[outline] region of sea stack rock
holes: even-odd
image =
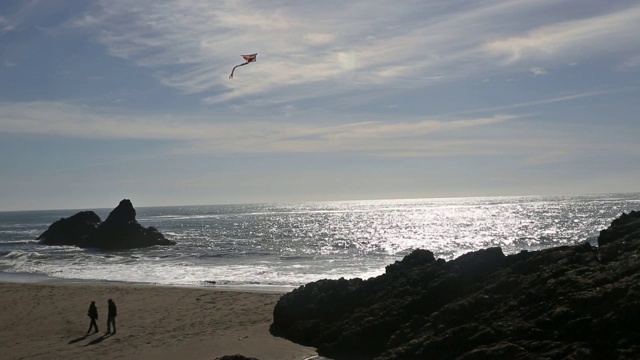
[[[175,245],[175,242],[165,239],[163,235],[156,229],[152,227],[145,228],[135,220],[136,213],[130,200],[124,199],[119,204],[109,215],[106,220],[99,225],[79,246],[83,248],[96,248],[108,250],[115,250],[148,247],[156,245]]]
[[[71,245],[75,246],[80,244],[86,240],[89,235],[97,228],[101,221],[100,217],[92,211],[82,211],[68,218],[62,218],[50,225],[48,229],[37,238],[42,245]]]

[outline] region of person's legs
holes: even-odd
[[[92,318],[91,321],[89,329],[87,332],[88,333],[90,333],[92,328],[96,327],[95,328],[95,332],[98,332],[98,328],[97,325],[96,320]]]
[[[110,333],[115,334],[116,332],[116,326],[115,317],[111,317],[110,319],[109,317],[107,324],[109,334]],[[113,332],[111,332],[111,326],[113,326]]]

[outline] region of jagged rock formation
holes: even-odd
[[[175,245],[175,242],[168,240],[156,229],[152,227],[144,227],[135,220],[136,213],[130,200],[124,198],[103,223],[100,219],[95,213],[90,211],[77,213],[69,218],[60,220],[51,225],[48,230],[39,236],[40,243],[47,245],[74,245],[83,248],[97,248],[107,250],[112,250],[138,248],[159,245]]]
[[[637,359],[640,355],[640,229],[640,212],[632,212],[615,220],[599,239],[599,247],[593,247],[588,243],[505,256],[499,248],[491,248],[466,254],[452,261],[436,260],[429,250],[416,250],[401,261],[387,267],[385,274],[365,281],[358,279],[323,280],[305,285],[283,296],[275,307],[271,332],[301,344],[317,347],[319,354],[335,359],[533,359]]]
[[[158,230],[152,227],[145,228],[135,220],[136,213],[130,200],[124,199],[119,204],[109,215],[106,220],[99,225],[94,232],[91,233],[85,241],[78,245],[83,248],[97,248],[111,250],[147,247],[157,245],[175,245],[175,242],[167,240]]]
[[[48,245],[77,245],[86,240],[87,236],[96,229],[101,220],[99,216],[92,211],[82,211],[68,218],[62,218],[50,225],[48,229],[37,238],[39,244]]]
[[[598,245],[602,246],[616,240],[629,241],[640,238],[640,211],[633,211],[628,214],[623,213],[618,219],[614,219],[610,227],[601,231],[598,238]]]

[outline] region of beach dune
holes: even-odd
[[[130,285],[125,284],[43,283],[0,283],[0,346],[2,359],[180,359],[212,359],[226,355],[240,354],[261,359],[303,359],[316,355],[315,349],[301,346],[284,339],[271,336],[268,330],[274,306],[282,294],[269,292],[256,292],[195,288]],[[106,336],[107,301],[111,297],[118,305],[117,334]],[[97,334],[86,335],[90,320],[86,312],[91,301],[96,301],[99,314]]]

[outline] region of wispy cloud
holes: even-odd
[[[452,120],[422,119],[399,121],[391,123],[375,120],[345,122],[333,125],[322,124],[318,122],[301,123],[296,121],[247,121],[241,122],[221,119],[215,123],[203,118],[172,115],[132,118],[128,116],[99,112],[85,107],[53,102],[33,102],[29,103],[0,103],[0,133],[23,133],[97,139],[147,139],[165,141],[169,152],[177,154],[204,153],[208,154],[311,153],[357,153],[374,157],[398,157],[493,156],[519,157],[529,165],[563,161],[615,150],[632,153],[640,150],[636,144],[632,146],[624,142],[614,145],[605,143],[594,145],[595,139],[590,135],[575,136],[575,130],[540,129],[533,123],[522,122],[523,118],[507,115],[498,115],[486,117],[460,118]],[[587,129],[586,134],[593,133]]]
[[[487,44],[487,51],[500,56],[508,63],[524,60],[557,60],[562,59],[573,61],[595,55],[603,55],[613,51],[618,52],[639,51],[640,43],[627,35],[637,31],[637,25],[640,21],[640,6],[637,5],[607,14],[596,15],[581,19],[541,25],[532,28],[526,34],[506,37],[492,41]]]
[[[619,69],[624,70],[632,70],[637,68],[640,67],[640,54],[628,58],[624,61],[620,65]]]
[[[106,46],[110,54],[153,69],[162,84],[185,92],[202,94],[204,102],[209,104],[260,97],[258,104],[282,103],[322,96],[347,94],[356,89],[363,91],[391,86],[411,88],[427,86],[467,76],[482,76],[508,69],[513,63],[529,59],[555,65],[630,48],[638,50],[638,43],[626,35],[634,33],[640,18],[640,5],[631,5],[606,14],[596,10],[580,19],[556,21],[545,15],[561,5],[554,1],[510,1],[471,3],[463,8],[447,1],[426,3],[422,1],[403,2],[402,6],[391,6],[385,1],[348,2],[333,6],[307,1],[274,4],[257,1],[157,1],[143,0],[135,2],[113,0],[104,2],[99,11],[79,17],[72,24],[96,30],[100,42]],[[226,78],[231,67],[240,59],[238,55],[247,52],[259,52],[258,63],[244,68],[232,82]]]
[[[7,19],[0,15],[0,35],[1,35],[14,29],[16,27],[10,23]]]
[[[461,111],[442,115],[454,115],[461,116],[459,115],[482,113],[491,112],[493,113],[502,111],[543,105],[570,101],[585,98],[627,93],[638,92],[640,87],[630,87],[614,89],[590,91],[581,93],[567,94],[545,99],[516,103],[497,106],[473,109],[464,111]]]
[[[178,142],[191,149],[205,146],[210,150],[229,153],[292,152],[306,153],[312,152],[361,151],[389,152],[406,151],[412,148],[422,148],[426,138],[436,140],[439,134],[453,134],[463,129],[484,127],[512,120],[514,116],[496,116],[484,118],[471,118],[448,121],[434,119],[388,123],[374,120],[333,125],[275,121],[220,121],[213,123],[202,118],[178,116],[131,117],[114,114],[98,113],[87,108],[62,103],[42,102],[0,104],[0,132],[11,133],[26,133],[101,139],[151,139]]]
[[[545,68],[539,67],[534,67],[530,69],[530,72],[535,75],[544,75],[548,74],[548,72]]]

